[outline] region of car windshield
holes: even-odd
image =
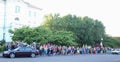
[[[13,50],[16,51],[20,49],[20,47],[19,47],[15,49]]]

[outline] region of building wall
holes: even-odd
[[[3,10],[4,6],[2,3],[4,3],[0,1],[0,40],[4,37],[2,36],[3,34],[3,24],[4,16],[3,18],[4,14],[3,16],[4,12],[4,8]]]
[[[8,30],[11,29],[18,28],[26,25],[27,26],[34,27],[40,25],[39,21],[40,23],[41,14],[40,16],[41,11],[35,8],[31,8],[28,4],[26,4],[21,0],[8,0],[6,3],[6,24],[5,22],[6,28],[6,33],[5,38],[6,36],[6,41],[11,41],[10,34],[9,32],[8,34]],[[0,9],[2,9],[0,12],[0,20],[2,20],[0,24],[0,40],[2,40],[3,36],[3,29],[1,28],[3,28],[4,14],[4,3],[0,3],[1,7],[0,5]]]

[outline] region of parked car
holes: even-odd
[[[39,51],[33,48],[29,47],[19,47],[13,50],[5,51],[3,53],[3,57],[11,57],[9,58],[21,57],[25,56],[26,57],[27,56],[34,57],[39,54]]]
[[[120,54],[120,49],[115,49],[110,52],[113,54]]]

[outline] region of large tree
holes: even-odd
[[[17,28],[13,30],[9,30],[9,31],[12,35],[13,33],[12,40],[17,41],[24,41],[26,40],[29,41],[25,38],[27,37],[28,39],[28,35],[30,37],[29,35],[31,35],[33,31],[34,30],[29,27],[24,26],[24,27],[17,29],[19,28]]]
[[[33,28],[28,27],[24,26],[22,28],[18,28],[14,30],[9,30],[10,33],[13,34],[12,39],[14,41],[21,41],[29,43],[32,43],[33,41],[36,42],[41,42],[42,44],[48,42],[48,39],[52,33],[51,30],[45,28],[41,26]]]
[[[76,41],[75,43],[74,41],[75,41],[74,37],[75,37],[72,32],[64,31],[53,31],[49,29],[42,26],[32,28],[24,26],[23,27],[12,30],[9,30],[10,33],[14,35],[12,37],[13,41],[22,41],[30,44],[31,43],[34,41],[34,42],[38,42],[42,44],[48,43],[48,42],[53,44],[60,45],[69,45],[67,46],[72,45],[77,45]]]
[[[45,21],[45,26],[48,27],[53,30],[61,30],[70,31],[74,33],[77,38],[76,38],[78,42],[80,42],[82,44],[91,44],[100,43],[101,39],[104,35],[105,31],[104,29],[105,29],[104,25],[99,20],[95,20],[91,18],[87,17],[78,17],[74,15],[68,15],[61,17],[57,14],[53,15],[49,15],[44,18],[46,18]]]
[[[64,45],[68,46],[72,45],[76,46],[74,45],[79,45],[75,42],[75,38],[72,32],[64,31],[53,31],[53,34],[51,36],[50,43],[60,45]]]

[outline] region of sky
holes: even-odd
[[[62,16],[69,14],[71,14],[76,15],[82,17],[87,16],[91,18],[100,20],[104,25],[107,28],[105,29],[107,34],[111,36],[120,36],[120,28],[119,30],[120,25],[119,20],[120,22],[120,0],[23,0],[26,1],[40,8],[42,8],[41,15],[44,16],[44,15],[52,13],[53,14],[58,13]]]
[[[43,9],[42,12],[42,13],[47,14],[53,13],[52,14],[58,13],[63,16],[69,14],[71,14],[83,17],[86,16],[90,17],[91,18],[100,20],[104,25],[107,28],[105,29],[107,34],[111,36],[120,36],[120,22],[119,24],[120,18],[120,0],[24,0],[27,1],[36,6]]]

